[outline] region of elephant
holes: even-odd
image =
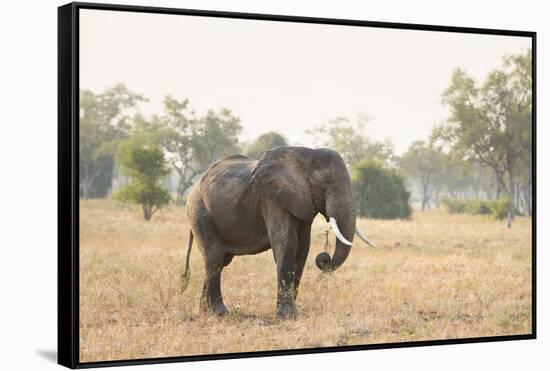
[[[350,177],[343,159],[336,151],[329,149],[314,149],[302,147],[278,147],[264,153],[258,162],[241,155],[234,155],[221,158],[210,166],[195,184],[187,198],[186,211],[191,230],[186,261],[185,277],[189,268],[189,255],[195,238],[205,263],[205,276],[200,307],[202,311],[217,315],[223,315],[228,313],[221,294],[221,272],[235,256],[255,254],[272,249],[277,271],[277,316],[281,318],[293,317],[297,314],[295,302],[310,246],[311,227],[315,216],[320,212],[330,224],[336,237],[333,257],[324,251],[315,258],[316,266],[324,272],[333,271],[343,264],[349,254],[355,233],[367,243],[372,245],[369,239],[356,228],[356,215]]]

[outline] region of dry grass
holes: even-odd
[[[502,223],[480,216],[452,215],[439,211],[415,213],[412,221],[386,221],[362,220],[358,223],[378,245],[377,250],[357,243],[345,265],[332,274],[323,274],[315,267],[314,258],[323,248],[324,219],[316,219],[312,236],[312,245],[297,303],[299,315],[296,320],[279,321],[275,318],[276,276],[271,251],[254,256],[236,257],[224,271],[222,284],[225,302],[232,314],[222,319],[199,314],[199,300],[204,270],[201,256],[195,245],[191,260],[191,280],[186,292],[180,293],[179,275],[182,271],[188,236],[184,209],[174,206],[162,211],[149,222],[142,221],[139,208],[123,208],[111,201],[81,201],[80,250],[80,361],[109,360],[344,345],[519,334],[531,333],[531,219],[519,218],[510,231]]]

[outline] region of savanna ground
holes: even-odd
[[[204,272],[202,258],[195,245],[191,257],[191,279],[186,291],[180,293],[180,278],[183,268],[189,233],[183,207],[172,206],[156,214],[150,222],[143,221],[139,207],[123,207],[110,200],[80,201],[80,358],[82,362],[109,360],[316,347],[519,334],[531,333],[531,219],[518,217],[511,230],[505,229],[505,223],[482,216],[451,215],[443,211],[415,212],[411,221],[358,220],[358,224],[379,247],[371,248],[357,240],[348,259],[339,270],[329,274],[319,272],[314,262],[315,256],[323,250],[325,223],[321,216],[316,219],[312,234],[312,243],[297,302],[299,314],[296,320],[278,320],[275,315],[276,273],[271,250],[255,256],[236,257],[222,274],[222,289],[230,314],[222,319],[199,313],[199,302]]]

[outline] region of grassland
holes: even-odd
[[[92,361],[312,347],[519,334],[531,333],[531,219],[520,217],[509,231],[503,223],[483,216],[449,215],[443,211],[415,212],[411,221],[358,220],[359,224],[379,247],[375,249],[357,242],[344,266],[331,274],[323,274],[315,267],[314,258],[323,249],[325,224],[322,218],[316,218],[312,234],[312,244],[297,302],[299,314],[296,320],[281,321],[275,318],[276,274],[271,251],[254,256],[237,257],[223,272],[222,291],[231,315],[219,318],[199,314],[199,301],[204,270],[201,255],[195,246],[191,258],[191,281],[186,291],[181,294],[179,277],[183,267],[188,235],[184,208],[173,206],[156,214],[150,222],[143,221],[138,207],[122,207],[109,200],[81,201],[80,221],[80,361]]]

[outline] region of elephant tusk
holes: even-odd
[[[330,217],[329,222],[330,225],[334,233],[338,239],[339,240],[343,243],[350,246],[353,244],[345,238],[344,237],[341,233],[338,227],[336,220],[332,217]]]
[[[372,247],[376,247],[366,236],[360,229],[356,227],[356,234],[366,243]]]

